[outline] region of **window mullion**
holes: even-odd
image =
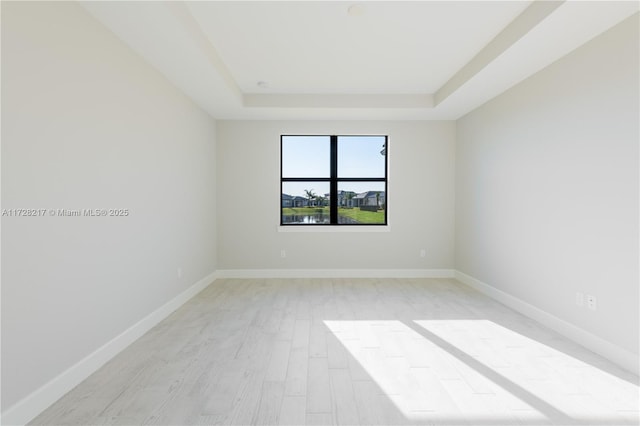
[[[333,135],[330,140],[330,189],[330,224],[334,225],[338,224],[338,184],[337,180],[338,166],[338,158],[337,136]]]

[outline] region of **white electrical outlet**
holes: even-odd
[[[286,252],[283,248],[280,252],[281,259],[282,258],[286,258]]]
[[[420,253],[420,257],[422,258],[426,257],[426,251],[425,249],[421,249],[419,255]]]
[[[577,292],[576,295],[576,300],[575,298],[576,305],[582,307],[584,304],[584,294],[580,292]]]
[[[597,311],[597,301],[595,296],[587,294],[586,297],[586,304],[588,308],[595,311],[596,309]]]

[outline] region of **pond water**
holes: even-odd
[[[283,224],[330,224],[330,219],[328,214],[316,213],[318,214],[306,215],[282,215]],[[356,220],[346,217],[338,216],[338,224],[359,224]]]

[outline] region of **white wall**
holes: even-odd
[[[69,2],[2,2],[2,209],[32,208],[45,209],[129,208],[129,217],[2,217],[2,408],[3,412],[171,299],[215,270],[215,122],[76,4]],[[177,277],[177,267],[183,267],[182,280]]]
[[[436,269],[453,268],[454,195],[454,153],[455,135],[453,122],[390,122],[368,121],[359,122],[339,121],[328,122],[218,121],[218,146],[218,268],[223,269]],[[389,153],[388,214],[391,231],[386,233],[291,233],[278,232],[280,202],[280,134],[389,134]],[[426,258],[419,258],[420,248],[426,249]],[[280,258],[280,249],[287,250],[287,258]]]
[[[638,234],[639,99],[638,70],[638,18],[637,14],[461,119],[457,123],[456,192],[456,269],[633,353],[638,354],[639,319]],[[575,306],[576,292],[595,295],[597,299],[597,312]]]

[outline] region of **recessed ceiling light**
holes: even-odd
[[[262,89],[264,89],[268,88],[269,85],[268,84],[266,81],[258,81],[257,84],[258,87]]]
[[[363,16],[365,12],[365,9],[363,5],[359,4],[354,4],[350,6],[349,6],[347,10],[348,14],[351,16],[356,17]]]

